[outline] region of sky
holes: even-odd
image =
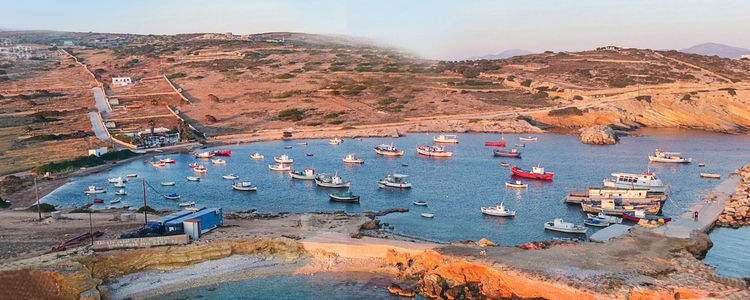
[[[90,1],[30,0],[18,1],[0,0],[0,30],[56,30],[60,31],[164,34],[207,32],[243,34],[282,31],[344,35],[367,38],[380,45],[395,47],[425,58],[434,59],[458,59],[497,53],[510,49],[522,49],[532,51],[571,51],[591,49],[608,44],[629,47],[660,49],[679,49],[706,42],[715,42],[750,49],[750,0],[588,0],[566,1],[541,0],[511,1],[429,1],[425,0],[329,1],[280,0],[262,1],[201,0],[165,1],[158,0]]]

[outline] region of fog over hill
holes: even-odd
[[[491,54],[480,56],[474,56],[469,58],[469,60],[473,60],[490,59],[488,60],[497,59],[503,59],[515,56],[525,55],[528,54],[532,54],[533,52],[521,49],[509,49],[496,54]]]

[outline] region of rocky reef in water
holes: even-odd
[[[618,134],[614,130],[608,126],[595,125],[589,127],[581,128],[578,132],[578,137],[581,142],[586,144],[601,145],[609,145],[616,144],[619,140]]]

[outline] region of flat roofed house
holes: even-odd
[[[129,77],[113,77],[112,80],[112,84],[115,85],[124,86],[132,83],[132,79]]]

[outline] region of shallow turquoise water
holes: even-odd
[[[739,229],[721,228],[714,229],[709,235],[714,243],[713,248],[709,250],[704,260],[705,263],[715,267],[719,275],[738,278],[750,277],[750,251],[747,250],[750,245],[750,227],[744,227]]]

